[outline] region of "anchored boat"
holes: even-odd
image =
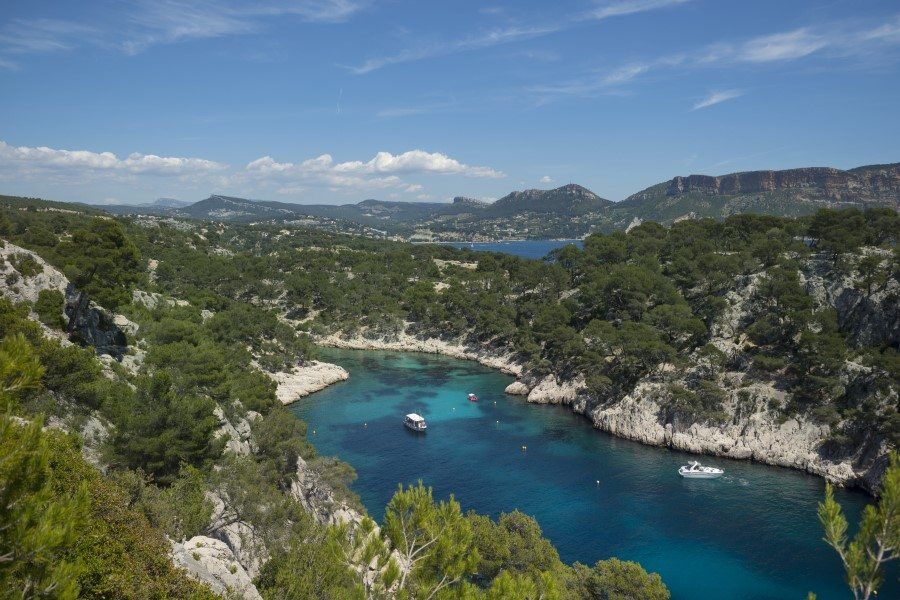
[[[476,402],[478,401],[478,397],[473,393],[469,393],[468,396],[468,400],[471,402]]]
[[[422,416],[415,413],[410,413],[405,416],[404,421],[404,425],[412,431],[423,432],[427,430],[427,424],[425,420]]]
[[[724,474],[724,470],[714,467],[702,466],[698,461],[692,461],[687,465],[681,466],[678,471],[681,476],[685,478],[711,479],[720,477]]]

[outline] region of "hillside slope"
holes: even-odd
[[[799,216],[811,214],[822,208],[865,208],[879,206],[900,209],[900,162],[895,164],[866,166],[844,171],[831,168],[806,168],[777,171],[770,170],[735,173],[719,176],[697,175],[679,176],[636,193],[611,208],[609,214],[616,229],[627,225],[635,218],[666,223],[682,218],[723,218],[730,215],[748,213],[782,216]]]

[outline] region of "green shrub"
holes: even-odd
[[[40,291],[37,300],[34,305],[34,310],[38,315],[41,322],[52,328],[61,329],[65,327],[64,307],[65,301],[64,295],[57,290],[50,290],[46,289]]]
[[[598,561],[592,568],[575,562],[567,584],[568,591],[573,598],[604,600],[611,599],[669,600],[670,593],[658,574],[647,573],[638,563],[613,559]]]
[[[43,272],[43,267],[32,255],[23,253],[17,253],[10,256],[9,260],[12,265],[21,276],[27,279],[37,275]]]

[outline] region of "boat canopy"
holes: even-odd
[[[424,418],[421,416],[415,413],[411,413],[406,415],[406,419],[410,421],[417,422],[423,422]]]

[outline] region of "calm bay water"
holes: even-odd
[[[822,600],[849,598],[838,560],[822,540],[815,509],[825,490],[822,480],[802,473],[743,462],[709,458],[707,462],[724,468],[727,476],[715,481],[684,481],[675,471],[692,456],[621,440],[594,430],[585,419],[561,407],[527,405],[521,397],[506,396],[502,390],[513,379],[473,363],[432,355],[323,349],[324,359],[348,368],[351,378],[296,403],[291,410],[309,423],[310,438],[322,454],[336,455],[355,467],[359,476],[353,487],[373,517],[379,520],[398,483],[412,483],[421,478],[440,499],[453,493],[464,508],[495,516],[516,509],[535,516],[566,562],[580,561],[587,564],[612,556],[640,562],[646,569],[660,573],[676,599],[803,599],[811,589]],[[869,498],[861,493],[840,491],[837,496],[854,524]],[[402,425],[402,416],[410,411],[425,415],[431,429],[425,434],[410,433]],[[896,568],[879,597],[900,598]],[[470,404],[465,397],[472,390],[482,401]]]
[[[574,244],[580,248],[584,243],[580,240],[532,240],[470,243],[456,242],[449,242],[445,244],[458,248],[467,248],[480,251],[500,252],[530,259],[540,259],[544,257],[551,251],[569,244]]]

